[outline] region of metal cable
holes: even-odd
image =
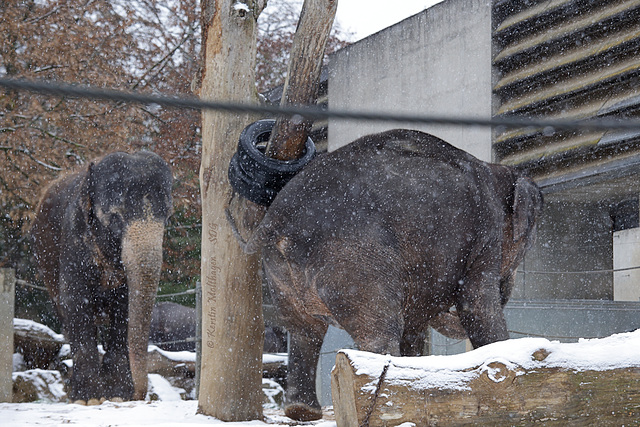
[[[149,345],[153,345],[157,346],[173,344],[190,343],[200,342],[201,340],[200,338],[194,337],[190,337],[180,340],[169,341],[161,342],[149,342]]]
[[[20,279],[16,279],[15,284],[20,286],[27,287],[28,287],[46,292],[47,292],[47,289],[44,287],[32,284],[24,280]]]
[[[631,130],[640,131],[640,120],[609,118],[591,118],[582,120],[562,119],[546,119],[519,117],[481,118],[407,114],[383,112],[330,110],[317,106],[290,106],[258,105],[199,99],[193,96],[175,95],[150,95],[132,92],[127,92],[76,85],[6,78],[0,78],[0,87],[7,89],[56,96],[116,101],[144,104],[155,104],[169,107],[219,111],[230,113],[255,113],[276,116],[302,116],[308,119],[329,119],[410,123],[420,124],[516,128],[541,128],[545,134],[552,133],[556,130],[590,131],[601,130]]]
[[[516,273],[527,274],[588,274],[607,273],[627,271],[640,269],[640,266],[633,266],[635,267],[630,267],[615,269],[590,270],[578,271],[547,271],[525,270],[517,270]]]
[[[156,296],[156,299],[163,298],[168,298],[178,296],[187,295],[191,295],[196,293],[196,289],[188,289],[185,291],[168,294],[160,294]],[[41,286],[35,285],[24,280],[20,279],[16,279],[15,284],[20,286],[27,287],[35,289],[42,291],[47,292],[46,288]]]
[[[516,334],[523,335],[526,337],[536,337],[548,339],[574,339],[576,340],[581,338],[586,339],[593,339],[604,338],[601,336],[594,336],[586,337],[582,336],[578,337],[574,336],[558,336],[543,334],[538,334],[530,332],[523,332],[512,330],[507,331]]]
[[[177,296],[196,294],[196,289],[188,289],[188,290],[180,292],[169,294],[158,294],[155,299],[162,298],[167,298]]]

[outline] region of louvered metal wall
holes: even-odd
[[[501,117],[513,115],[551,118],[628,117],[638,116],[640,112],[640,0],[613,1],[557,0],[539,1],[499,0],[494,3],[493,14],[494,36],[494,116]],[[640,152],[640,132],[567,132],[526,130],[496,130],[494,137],[494,150],[497,161],[527,169],[535,176],[543,177],[558,171],[592,166],[605,159],[635,156]]]

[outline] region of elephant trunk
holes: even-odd
[[[155,302],[162,262],[162,243],[164,231],[164,222],[153,220],[142,220],[131,223],[127,228],[122,245],[122,261],[124,265],[129,291],[129,307],[128,336],[129,356],[134,388],[133,400],[143,400],[147,392],[147,363],[148,341],[152,310]]]

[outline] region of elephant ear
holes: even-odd
[[[529,237],[535,225],[536,218],[538,217],[542,209],[543,200],[541,192],[538,186],[528,177],[519,177],[516,181],[514,188],[514,200],[512,221],[513,237],[514,244],[524,238]]]

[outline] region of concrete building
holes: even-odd
[[[447,0],[342,50],[332,56],[328,80],[328,102],[330,109],[477,117],[542,117],[552,119],[635,118],[640,110],[640,5],[637,1],[525,0]],[[569,341],[640,328],[640,230],[639,226],[640,162],[640,131],[581,131],[557,129],[491,129],[472,127],[419,126],[388,123],[330,120],[328,124],[328,150],[333,150],[365,134],[398,127],[414,128],[430,132],[482,159],[511,165],[529,172],[543,189],[546,207],[538,229],[538,240],[518,270],[516,287],[505,311],[512,337],[539,336]],[[332,350],[350,345],[349,337],[332,329],[323,350],[319,388],[325,404],[328,400],[328,371],[333,363]],[[468,344],[447,339],[434,332],[427,347],[432,354],[451,354],[467,350]]]
[[[355,110],[449,116],[491,117],[491,84],[492,80],[491,59],[491,8],[489,3],[471,0],[457,0],[444,2],[337,52],[331,60],[329,84],[329,108],[340,110]],[[329,151],[333,150],[363,135],[399,127],[411,127],[434,134],[486,161],[491,160],[491,130],[486,128],[416,126],[399,123],[357,122],[330,120],[329,125]]]

